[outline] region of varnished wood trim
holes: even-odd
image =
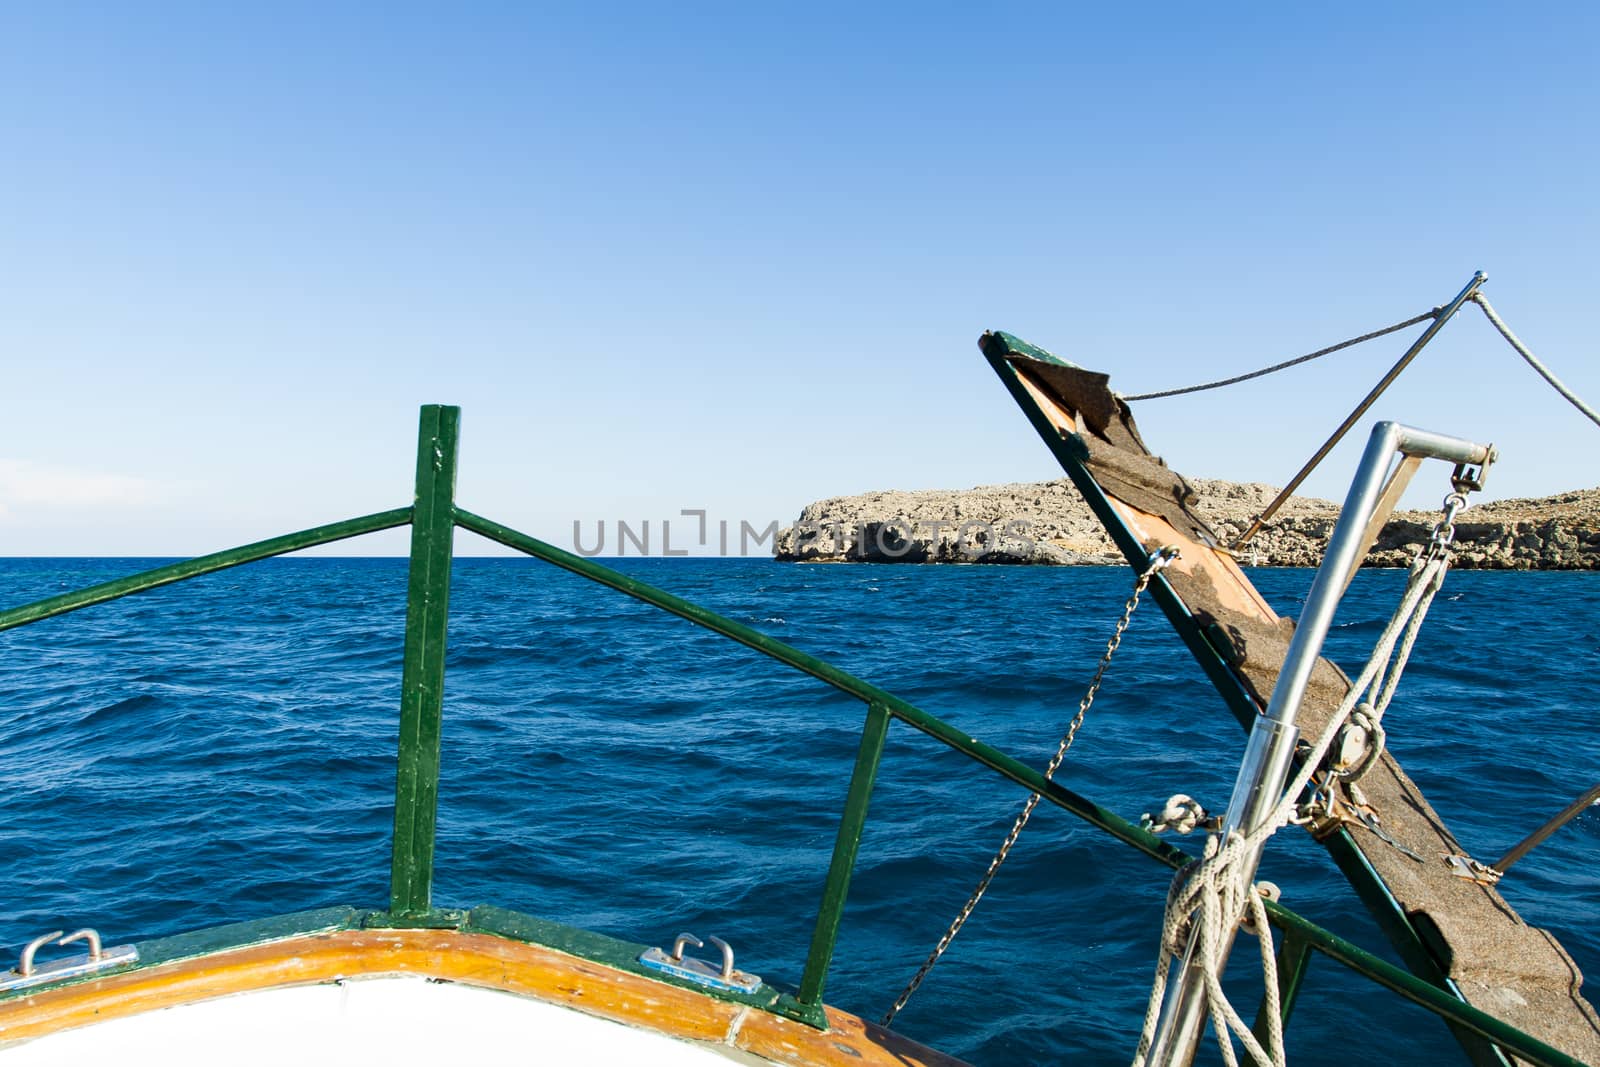
[[[823,1033],[801,1023],[760,1011],[750,1011],[733,1037],[734,1046],[765,1059],[784,1064],[851,1065],[896,1065],[900,1067],[967,1067],[963,1062],[925,1047],[850,1014],[829,1008],[827,1012],[829,1032]]]
[[[354,930],[297,937],[127,972],[0,1003],[0,1042],[23,1040],[108,1020],[240,993],[362,977],[416,975],[505,991],[686,1040],[733,1047],[782,1063],[945,1067],[960,1063],[830,1008],[826,1034],[803,1024],[539,946],[483,934],[443,930]]]

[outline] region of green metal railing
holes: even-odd
[[[823,995],[870,801],[891,721],[903,722],[1171,868],[1190,863],[1191,855],[1054,781],[1033,768],[890,693],[757,630],[605,566],[458,507],[454,500],[460,409],[429,404],[421,410],[414,506],[339,522],[170,565],[0,612],[0,631],[238,565],[407,524],[412,525],[388,923],[398,927],[451,925],[461,913],[433,908],[431,897],[440,759],[443,688],[453,534],[456,526],[581,576],[736,641],[863,702],[866,718],[797,996],[782,998],[774,1010],[824,1028]],[[1313,949],[1406,999],[1532,1063],[1553,1067],[1582,1067],[1578,1061],[1328,931],[1279,904],[1267,902],[1269,920],[1284,933],[1278,956],[1283,1016],[1287,1021]]]

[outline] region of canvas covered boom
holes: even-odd
[[[1294,624],[1277,616],[1194,509],[1194,488],[1146,448],[1127,404],[1110,390],[1107,375],[1082,369],[1009,334],[991,331],[981,338],[979,347],[1133,567],[1138,568],[1155,548],[1175,544],[1181,557],[1152,583],[1153,595],[1237,718],[1248,728],[1271,700]],[[1600,1063],[1600,1020],[1579,991],[1583,976],[1551,933],[1526,925],[1494,887],[1457,876],[1444,858],[1464,851],[1393,755],[1385,752],[1360,784],[1369,806],[1382,814],[1382,827],[1393,841],[1334,822],[1320,826],[1319,836],[1413,972],[1456,997],[1588,1063]],[[1318,734],[1350,688],[1349,679],[1326,659],[1317,662],[1300,712],[1303,735]],[[1287,1015],[1305,957],[1290,934],[1278,959]],[[1479,1035],[1453,1028],[1475,1063],[1505,1063],[1504,1053]]]

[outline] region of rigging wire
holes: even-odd
[[[1399,323],[1341,342],[1323,349],[1250,372],[1228,378],[1185,387],[1155,392],[1122,396],[1123,401],[1138,401],[1182,395],[1219,388],[1239,383],[1280,371],[1389,334],[1437,317],[1442,309],[1435,308]]]
[[[1557,377],[1529,350],[1496,313],[1481,292],[1474,292],[1470,299],[1476,302],[1490,322],[1517,353],[1563,397],[1599,427],[1600,413],[1588,405]]]
[[[1486,279],[1480,271],[1466,290],[1449,305],[1317,351],[1244,374],[1191,386],[1149,393],[1118,396],[1122,401],[1137,401],[1183,395],[1240,383],[1298,365],[1431,319],[1435,322],[1345,422],[1277,496],[1230,546],[1230,551],[1237,551],[1256,534],[1327,454],[1345,432],[1410,361],[1420,347],[1437,332],[1465,300],[1476,302],[1490,322],[1506,341],[1553,389],[1599,427],[1600,412],[1589,405],[1537,358],[1498,315],[1478,287]]]

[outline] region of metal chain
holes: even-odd
[[[933,950],[880,1021],[881,1026],[888,1027],[918,989],[967,921],[1008,856],[1042,797],[1039,792],[1030,795],[977,886]],[[1140,574],[1076,713],[1042,776],[1051,781],[1063,761],[1095,699],[1111,661],[1138,605],[1142,594],[1153,577],[1178,557],[1178,550],[1167,545],[1152,554],[1146,567]]]
[[[1434,527],[1424,554],[1424,559],[1431,560],[1448,555],[1456,535],[1455,520],[1460,511],[1468,505],[1468,501],[1464,493],[1458,490],[1446,495],[1441,506],[1441,518]]]
[[[1437,317],[1441,309],[1435,308],[1429,311],[1393,325],[1339,343],[1326,348],[1254,371],[1228,378],[1192,386],[1120,397],[1125,401],[1131,402],[1162,398],[1209,390],[1236,384],[1283,370],[1377,338]]]

